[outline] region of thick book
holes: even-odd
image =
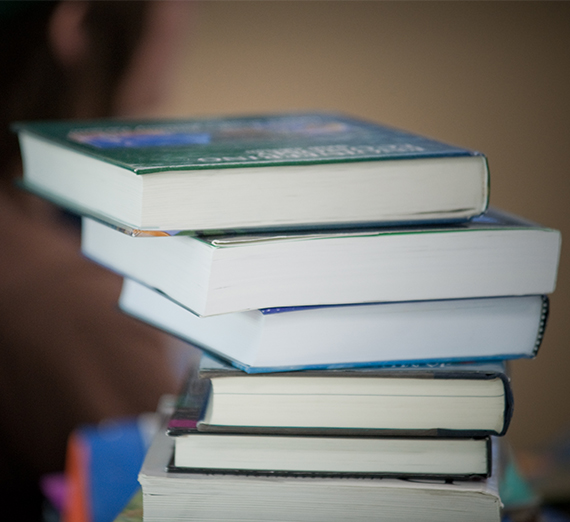
[[[319,113],[304,113],[187,120],[129,121],[105,120],[19,123],[14,126],[19,135],[23,157],[25,186],[77,212],[138,228],[156,230],[213,230],[400,222],[461,221],[481,213],[487,208],[489,176],[486,159],[482,154],[388,127],[339,115]]]
[[[200,317],[170,299],[164,294],[133,280],[125,278],[118,306],[126,313],[206,350],[231,361],[233,365],[249,373],[302,369],[333,368],[357,366],[481,360],[495,359],[500,360],[534,357],[540,346],[547,322],[549,301],[547,296],[517,296],[450,300],[284,308],[275,308]]]
[[[495,210],[464,224],[385,228],[330,232],[289,232],[278,235],[270,233],[253,235],[231,234],[209,236],[133,237],[88,217],[83,219],[82,250],[86,256],[122,274],[162,291],[174,300],[201,316],[274,307],[447,299],[497,296],[550,294],[555,287],[560,250],[560,232]]]
[[[144,522],[171,522],[183,520],[223,521],[342,522],[349,520],[384,522],[419,520],[443,522],[499,522],[501,505],[494,463],[492,474],[488,479],[469,481],[404,480],[391,478],[265,476],[212,473],[178,473],[167,470],[173,451],[173,439],[161,431],[153,441],[139,475],[143,496]]]
[[[463,363],[351,369],[247,374],[223,361],[204,355],[201,360],[198,378],[188,378],[186,391],[180,395],[177,406],[168,426],[170,435],[182,434],[188,429],[204,432],[309,435],[347,435],[457,437],[479,437],[505,434],[512,416],[513,402],[511,386],[502,363]]]

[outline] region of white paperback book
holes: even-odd
[[[466,224],[396,227],[330,232],[316,231],[250,235],[238,234],[206,236],[176,235],[172,237],[132,237],[124,232],[88,218],[84,219],[82,250],[88,257],[118,272],[158,289],[201,316],[274,307],[448,299],[515,295],[550,294],[555,287],[560,249],[560,232],[494,210]]]

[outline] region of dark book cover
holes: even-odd
[[[345,428],[263,427],[219,426],[206,424],[202,421],[211,387],[211,379],[232,376],[254,379],[263,374],[248,374],[232,366],[223,360],[204,354],[199,367],[188,379],[185,391],[179,398],[177,407],[167,428],[169,435],[175,436],[184,434],[195,430],[213,433],[230,433],[306,435],[357,436],[470,437],[500,436],[505,434],[512,418],[514,402],[510,379],[502,362],[466,363],[443,363],[357,368],[351,368],[289,372],[280,372],[272,374],[275,379],[285,378],[289,375],[308,377],[315,376],[325,377],[342,376],[352,378],[382,377],[389,378],[485,380],[500,379],[503,385],[505,398],[502,429],[498,431],[441,429],[417,430]]]

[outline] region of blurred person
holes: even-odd
[[[18,189],[13,182],[22,173],[18,144],[8,125],[17,120],[92,118],[114,115],[131,117],[145,112],[161,99],[171,59],[188,20],[187,1],[72,1],[0,1],[0,445],[0,510],[8,520],[40,520],[41,498],[37,484],[41,474],[63,470],[68,436],[77,425],[154,410],[162,393],[176,393],[177,381],[170,363],[165,335],[122,314],[116,307],[122,279],[83,258],[79,251],[79,233],[76,225],[54,206]]]

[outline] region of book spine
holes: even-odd
[[[487,477],[491,476],[492,469],[493,467],[493,460],[495,456],[493,448],[493,441],[491,437],[487,437]]]
[[[550,303],[548,295],[542,295],[542,307],[539,325],[537,336],[535,342],[534,349],[532,352],[532,357],[536,356],[541,345],[543,340],[546,327],[549,315],[550,307]]]
[[[514,406],[514,399],[509,377],[506,373],[498,374],[504,385],[505,396],[504,415],[504,420],[503,429],[499,432],[494,435],[500,436],[504,435],[507,431],[512,418]]]

